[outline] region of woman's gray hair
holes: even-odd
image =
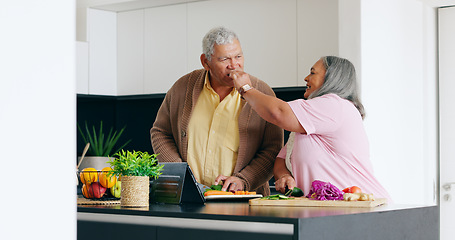
[[[324,66],[326,70],[324,82],[320,88],[311,94],[308,98],[313,98],[327,94],[332,93],[337,95],[342,98],[346,99],[352,102],[358,110],[363,120],[365,116],[365,111],[359,96],[357,84],[355,67],[349,60],[342,58],[334,56],[325,56],[321,58]]]
[[[221,45],[233,43],[236,38],[238,40],[236,33],[224,27],[218,27],[211,29],[204,37],[202,43],[202,47],[203,53],[210,62],[211,60],[211,55],[213,54],[214,44]]]

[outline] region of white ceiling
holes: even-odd
[[[146,8],[163,6],[168,5],[172,5],[191,2],[204,1],[208,0],[77,0],[77,7],[81,7],[84,8],[88,7],[103,10],[118,12],[140,9]],[[455,6],[455,0],[418,0],[424,3],[429,6],[436,7]]]
[[[147,8],[163,6],[168,5],[172,5],[184,3],[202,1],[207,1],[205,0],[77,0],[78,7],[88,7],[103,10],[117,12],[127,11]]]
[[[429,6],[436,7],[442,7],[451,6],[455,6],[455,0],[419,0],[421,1],[427,5]]]

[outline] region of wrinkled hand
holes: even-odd
[[[292,189],[297,186],[296,185],[295,179],[290,175],[285,175],[276,180],[275,185],[276,190],[284,194],[286,190],[286,186],[288,189]]]
[[[226,177],[228,176],[220,175],[215,179],[215,181],[214,185],[218,185],[222,180],[224,183],[222,189],[222,191],[242,191],[244,190],[244,186],[243,182],[240,178],[232,176]]]
[[[234,85],[234,86],[238,91],[238,89],[246,84],[252,85],[251,82],[249,75],[249,74],[246,73],[239,69],[238,69],[230,72],[229,76],[233,79]]]

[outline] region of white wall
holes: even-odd
[[[0,178],[1,188],[0,239],[76,239],[76,179],[75,170],[76,156],[75,47],[75,8],[74,1],[65,0],[50,0],[46,1],[25,0],[1,2],[0,27],[3,37],[0,46],[0,129],[1,169]]]
[[[297,65],[298,77],[296,86],[306,86],[304,79],[310,72],[311,68],[320,57],[330,55],[339,55],[339,32],[339,28],[342,27],[339,23],[339,4],[337,0],[320,0],[316,1],[312,0],[297,0],[297,25],[298,29],[297,34]]]
[[[338,1],[339,9],[338,7],[339,13],[338,25],[339,27],[339,56],[349,59],[353,63],[356,68],[356,72],[359,77],[362,73],[361,56],[361,0],[344,0],[342,1]],[[361,87],[361,80],[360,85]]]
[[[429,61],[434,60],[434,40],[426,35],[435,36],[434,26],[426,25],[427,9],[421,1],[413,0],[383,0],[381,1],[362,1],[361,8],[361,61],[362,73],[360,77],[362,82],[362,97],[367,113],[365,124],[369,136],[372,160],[378,177],[388,190],[397,203],[435,203],[433,186],[436,182],[437,146],[436,84],[435,63]]]

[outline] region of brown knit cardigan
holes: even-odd
[[[150,131],[151,135],[151,141],[154,152],[158,154],[159,161],[164,162],[186,162],[188,145],[187,130],[193,109],[203,88],[206,72],[203,68],[192,72],[180,78],[171,88],[167,93],[159,110],[155,121]],[[233,175],[243,180],[245,188],[244,190],[251,191],[255,191],[265,196],[270,195],[270,190],[268,182],[273,175],[273,167],[275,159],[283,144],[283,130],[276,126],[263,120],[251,107],[248,103],[242,100],[243,107],[239,116],[239,147],[237,160]],[[275,96],[273,90],[265,83],[250,75],[250,77],[253,87],[262,92],[269,95]]]

